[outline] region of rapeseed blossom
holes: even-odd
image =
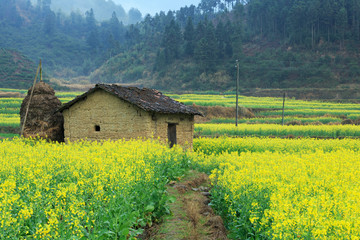
[[[217,139],[195,139],[194,144],[195,152],[185,152],[179,148],[170,149],[152,140],[91,142],[83,141],[66,144],[57,144],[38,141],[16,139],[12,141],[4,140],[0,142],[0,239],[115,239],[131,239],[141,232],[140,229],[168,212],[166,205],[167,199],[165,186],[169,179],[176,179],[188,169],[189,165],[199,170],[211,173],[212,187],[212,204],[221,214],[230,230],[230,237],[240,239],[360,239],[360,213],[359,150],[358,139],[349,139],[319,140],[315,139],[233,138],[222,137]]]
[[[249,138],[240,139],[220,138],[218,139],[197,139],[194,143],[198,152],[193,162],[194,166],[210,173],[211,171],[213,203],[217,210],[221,212],[234,239],[360,239],[360,201],[360,183],[359,178],[360,168],[359,140],[352,139],[334,140]]]
[[[233,124],[195,124],[195,134],[202,136],[221,136],[225,135],[230,136],[255,136],[259,137],[270,136],[281,136],[304,137],[328,137],[332,138],[343,137],[360,137],[360,130],[358,126],[354,125],[303,125],[287,126],[283,126],[276,124],[239,124],[237,127]]]
[[[168,180],[181,176],[186,169],[187,163],[184,159],[184,152],[179,148],[170,149],[154,141],[121,141],[89,142],[85,141],[66,144],[47,143],[43,141],[37,141],[16,139],[0,141],[0,239],[78,239],[83,238],[97,239],[102,238],[117,239],[132,238],[140,232],[134,229],[143,227],[160,217],[166,212],[166,204],[167,198],[165,186]]]

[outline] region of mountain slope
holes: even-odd
[[[236,75],[235,61],[239,59],[240,71],[240,88],[330,88],[360,84],[360,9],[354,8],[357,3],[360,7],[360,0],[355,0],[348,4],[340,3],[329,3],[332,11],[323,12],[318,0],[295,1],[275,0],[264,1],[250,0],[243,3],[221,0],[219,5],[209,5],[210,1],[202,0],[200,6],[184,7],[174,13],[160,14],[146,19],[134,27],[128,36],[133,42],[132,47],[109,60],[91,75],[91,81],[124,82],[140,82],[148,86],[169,90],[234,90]]]
[[[240,85],[241,89],[260,88],[334,88],[340,86],[359,84],[360,68],[360,58],[351,49],[339,51],[314,51],[298,48],[286,48],[286,46],[275,46],[266,41],[243,44],[243,54],[240,60]],[[213,72],[200,72],[197,59],[187,58],[173,61],[160,71],[153,71],[156,60],[155,52],[149,52],[145,54],[123,53],[113,57],[90,75],[91,82],[127,83],[140,84],[149,87],[153,87],[165,90],[216,90],[220,91],[235,90],[236,70],[234,61],[226,61],[218,62]]]
[[[72,12],[80,11],[83,15],[87,11],[88,11],[92,8],[94,11],[96,19],[100,21],[108,20],[115,11],[120,21],[127,22],[127,14],[121,5],[116,4],[111,0],[107,1],[103,0],[75,0],[77,1],[71,0],[51,0],[51,9],[56,12],[60,10],[68,15]]]
[[[55,77],[66,78],[87,74],[103,63],[109,48],[110,44],[114,43],[117,47],[119,41],[123,41],[123,36],[125,33],[125,28],[114,15],[113,18],[115,23],[108,21],[103,25],[99,26],[93,15],[86,18],[77,12],[70,16],[51,11],[49,6],[44,5],[37,7],[27,4],[25,0],[14,0],[10,1],[0,1],[0,48],[15,49],[25,55],[30,59],[36,62],[41,58],[45,69]],[[116,29],[116,34],[111,35],[111,29]]]
[[[360,0],[354,0],[350,2],[330,1],[326,8],[330,11],[322,11],[321,0],[288,1],[284,0],[250,1],[222,0],[216,1],[204,0],[197,6],[183,7],[177,11],[147,16],[142,22],[125,27],[114,13],[108,21],[98,22],[95,17],[97,9],[88,12],[85,17],[78,13],[74,13],[70,16],[52,11],[49,0],[39,0],[40,5],[35,6],[29,5],[27,0],[12,0],[0,2],[0,47],[17,49],[35,62],[42,57],[44,66],[53,77],[63,79],[69,82],[80,76],[90,76],[91,82],[99,82],[135,84],[167,90],[234,90],[236,75],[235,61],[240,60],[240,88],[333,88],[339,85],[353,86],[360,83],[360,7]],[[102,3],[106,0],[92,0],[88,2]]]
[[[36,72],[37,66],[30,60],[18,52],[1,48],[0,51],[0,88],[9,88],[26,89],[30,87],[34,79]]]

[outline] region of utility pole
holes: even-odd
[[[286,93],[284,91],[283,97],[283,101],[282,116],[282,127],[284,124],[284,116],[285,102]]]
[[[240,61],[236,60],[237,75],[236,82],[236,128],[238,125],[238,114],[239,110],[238,103],[238,99],[239,83],[239,62]]]
[[[33,95],[33,94],[37,79],[38,76],[40,71],[41,71],[41,59],[40,62],[38,66],[36,74],[33,85],[31,89],[31,91],[28,102],[25,115],[22,127],[21,128],[20,137],[22,137],[23,136],[26,123],[29,109],[30,105]]]
[[[39,62],[40,70],[40,82],[43,82],[42,73],[42,63],[40,58],[40,64]]]

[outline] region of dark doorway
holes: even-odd
[[[96,132],[100,132],[100,126],[99,125],[95,125],[95,130]]]
[[[176,144],[177,143],[176,138],[177,140],[176,131],[176,124],[170,123],[168,125],[168,139],[170,146],[170,148],[174,146],[174,144]]]

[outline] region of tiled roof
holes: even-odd
[[[87,92],[77,97],[71,101],[61,107],[58,111],[62,111],[69,108],[74,104],[79,101],[83,99],[88,95],[98,90],[103,90],[123,100],[135,105],[140,108],[146,111],[162,113],[180,114],[197,115],[203,116],[203,114],[199,112],[190,106],[188,106],[162,94],[162,93],[158,91],[153,89],[132,87],[124,87],[114,84],[110,85],[104,84],[98,84]]]

